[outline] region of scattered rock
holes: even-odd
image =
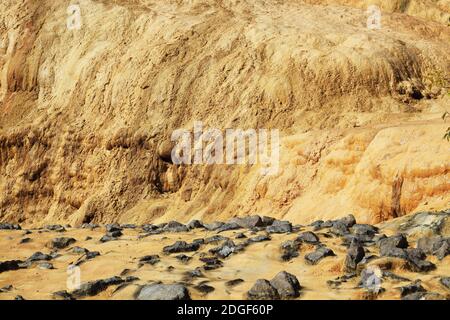
[[[356,220],[354,216],[351,214],[349,214],[349,215],[343,218],[333,221],[333,223],[340,223],[344,224],[347,228],[350,228],[356,224]]]
[[[147,255],[149,256],[145,256],[139,259],[139,267],[140,267],[145,264],[148,264],[153,265],[159,262],[160,262],[160,257],[157,255]]]
[[[399,276],[390,271],[382,271],[383,278],[388,278],[395,281],[404,282],[410,282],[411,280],[407,278]]]
[[[20,230],[22,229],[20,225],[16,224],[4,223],[0,223],[0,230]]]
[[[84,229],[89,229],[93,230],[100,227],[99,226],[99,225],[91,223],[86,223],[82,224],[81,228]]]
[[[298,251],[300,247],[300,243],[294,240],[289,240],[283,243],[282,242],[281,248],[283,253],[281,259],[284,261],[289,261],[294,258],[299,256],[299,255]]]
[[[378,232],[379,231],[377,227],[367,224],[355,224],[351,227],[350,232],[351,230],[352,234],[358,235],[369,236],[374,237]]]
[[[337,236],[344,236],[350,233],[349,229],[346,224],[339,222],[334,222],[330,230],[331,233]]]
[[[229,239],[229,238],[220,235],[216,235],[209,237],[205,239],[204,238],[204,243],[207,244],[218,244],[222,241],[230,240]]]
[[[180,284],[150,284],[152,285],[147,285],[141,288],[137,296],[137,300],[190,300],[189,290],[184,286]]]
[[[241,226],[236,223],[225,223],[220,227],[215,230],[218,233],[226,231],[233,230],[241,229]]]
[[[447,298],[442,295],[438,293],[430,292],[417,292],[405,296],[401,299],[404,300],[447,300]]]
[[[189,262],[192,258],[184,254],[180,254],[180,255],[175,256],[175,258],[184,263],[185,263]]]
[[[262,220],[262,225],[266,227],[272,225],[275,220],[276,219],[271,217],[265,216],[263,216],[261,220]]]
[[[52,263],[44,262],[39,264],[38,263],[38,268],[44,270],[49,270],[54,269],[54,267]]]
[[[23,296],[19,295],[17,295],[14,299],[14,300],[19,301],[24,301],[25,299]]]
[[[404,286],[398,288],[400,292],[402,298],[413,293],[422,292],[426,292],[426,291],[422,286],[420,280],[418,280],[408,285]]]
[[[90,250],[77,246],[76,246],[72,248],[72,253],[77,254],[85,254]]]
[[[441,277],[440,279],[440,283],[448,289],[450,290],[450,277]]]
[[[276,289],[272,286],[270,282],[264,279],[259,279],[248,292],[247,295],[248,299],[253,300],[276,300],[280,299],[280,297]]]
[[[30,242],[33,240],[30,238],[24,238],[20,240],[19,244],[25,244]]]
[[[284,299],[291,298],[295,298],[299,296],[301,287],[299,282],[297,278],[293,275],[284,271],[282,271],[275,276],[270,282],[271,286],[276,289],[280,297]]]
[[[230,280],[226,282],[225,281],[225,285],[228,287],[233,287],[240,284],[245,281],[242,279],[232,279],[234,280]]]
[[[122,227],[117,223],[112,223],[114,224],[109,224],[105,225],[106,231],[108,233],[116,232],[118,231],[122,231]]]
[[[384,238],[379,241],[378,244],[380,248],[385,247],[392,247],[405,249],[408,248],[409,244],[406,237],[402,234],[400,234],[393,236]]]
[[[354,240],[350,245],[348,249],[346,257],[344,263],[344,272],[348,273],[352,273],[356,271],[358,263],[361,262],[365,255],[365,251],[364,248],[358,241]]]
[[[223,267],[223,265],[222,261],[215,257],[203,257],[199,259],[206,264],[202,267],[205,271],[217,269],[221,267]]]
[[[81,297],[94,296],[107,289],[109,286],[122,284],[124,281],[122,278],[118,277],[112,277],[110,278],[93,281],[81,284],[80,288],[75,290],[70,294],[75,297]]]
[[[272,224],[266,228],[267,232],[272,233],[288,233],[292,231],[292,226],[290,222],[286,221],[275,220]]]
[[[408,248],[408,242],[406,238],[403,234],[400,234],[395,236],[383,238],[384,239],[379,240],[378,244],[380,251],[381,256],[394,257],[405,259],[409,258],[408,257],[407,253],[404,249]]]
[[[202,222],[198,220],[194,220],[190,221],[187,225],[187,227],[189,230],[201,228],[204,228],[204,226]]]
[[[95,258],[95,257],[100,256],[100,252],[96,251],[87,251],[85,255],[87,260],[89,260]]]
[[[124,224],[120,226],[122,229],[135,229],[138,227],[134,224]]]
[[[257,235],[259,236],[252,237],[247,240],[249,244],[250,243],[255,243],[259,242],[270,241],[271,239],[272,238],[268,235]]]
[[[306,262],[313,265],[316,264],[322,259],[329,256],[335,256],[334,252],[330,249],[322,246],[323,247],[320,247],[313,252],[306,255],[305,258]]]
[[[12,285],[9,285],[5,286],[1,288],[0,289],[0,293],[3,293],[11,291],[13,288],[13,286]]]
[[[234,218],[230,221],[237,224],[242,228],[253,229],[251,228],[258,227],[262,227],[266,226],[260,216],[256,215],[251,215],[253,216],[241,217]]]
[[[225,258],[227,257],[234,252],[235,252],[236,245],[235,244],[232,240],[226,240],[221,246],[214,248],[210,249],[209,252],[216,255],[221,258]]]
[[[240,239],[247,238],[247,236],[243,233],[239,233],[235,235],[235,239]]]
[[[434,254],[442,245],[445,239],[441,236],[433,236],[431,237],[424,237],[420,238],[417,242],[417,247],[427,254]]]
[[[56,224],[58,225],[48,225],[44,228],[50,231],[63,232],[67,231],[66,230],[64,226],[60,225]]]
[[[204,224],[204,226],[207,230],[212,231],[214,231],[220,228],[224,223],[222,222],[214,222],[210,224]]]
[[[56,238],[51,241],[50,246],[51,248],[56,249],[63,249],[76,242],[75,238],[61,237],[60,238]]]
[[[52,259],[53,257],[51,255],[42,253],[43,252],[36,252],[26,260],[28,261],[26,262],[43,261],[48,261]]]
[[[53,293],[52,295],[53,299],[58,300],[75,300],[71,294],[64,290],[62,291],[58,291]]]
[[[200,284],[198,285],[193,288],[200,292],[204,294],[207,294],[214,291],[215,289],[214,287],[204,284]]]
[[[196,268],[196,269],[185,272],[184,276],[184,280],[187,281],[189,281],[193,279],[194,278],[202,277],[204,276],[202,272],[201,268]]]
[[[174,244],[169,246],[164,247],[163,250],[164,252],[169,254],[172,253],[189,252],[198,250],[201,244],[195,243],[188,244],[187,242],[183,241],[178,241]]]
[[[312,244],[316,244],[320,242],[319,237],[314,233],[309,231],[307,232],[300,233],[300,234],[296,240],[299,241]]]
[[[180,223],[176,221],[171,221],[165,225],[162,229],[163,231],[168,232],[185,232],[189,231],[189,228],[183,224]]]
[[[450,239],[447,238],[447,241],[444,241],[442,245],[435,253],[436,257],[440,260],[444,259],[446,256],[450,254]]]

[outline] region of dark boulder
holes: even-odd
[[[34,254],[27,259],[27,262],[43,261],[47,261],[52,259],[53,257],[51,255],[42,253],[43,252],[35,252]]]
[[[272,233],[288,233],[292,231],[292,226],[290,222],[286,221],[275,220],[272,224],[266,228],[267,232]]]
[[[109,286],[114,285],[118,285],[124,283],[123,279],[119,277],[113,277],[105,279],[92,281],[85,283],[81,284],[80,288],[75,290],[71,293],[72,296],[77,297],[81,297],[94,296],[107,289]]]
[[[137,295],[137,300],[190,300],[190,295],[188,289],[184,285],[178,284],[153,284],[147,285],[142,287]]]
[[[204,226],[202,222],[198,220],[193,220],[191,221],[186,225],[189,230],[195,229],[204,228]]]
[[[208,224],[204,224],[204,226],[207,230],[212,231],[214,231],[220,228],[224,223],[222,222],[215,222]]]
[[[232,279],[234,280],[230,280],[226,282],[225,281],[225,286],[229,287],[233,287],[238,285],[244,282],[244,280],[242,279]]]
[[[153,265],[159,262],[160,262],[160,257],[157,255],[146,255],[148,256],[141,257],[139,260],[139,266],[141,266],[145,264],[148,264]]]
[[[421,284],[420,280],[418,280],[408,285],[400,287],[398,289],[402,298],[413,293],[422,292],[426,292],[426,291]]]
[[[357,266],[359,262],[361,262],[365,255],[365,251],[364,248],[358,241],[354,240],[350,245],[347,251],[347,254],[344,263],[344,272],[349,273],[355,272],[357,270]]]
[[[113,224],[109,224],[105,225],[106,231],[108,233],[119,231],[122,231],[122,227],[117,223],[111,223]]]
[[[177,241],[172,245],[164,247],[163,250],[166,253],[171,254],[169,253],[174,253],[189,252],[196,251],[200,248],[200,244],[196,243],[190,243],[190,244],[184,241]]]
[[[323,247],[320,247],[313,252],[306,255],[305,258],[306,262],[313,265],[316,264],[322,259],[329,256],[335,256],[334,252],[330,249],[326,247],[322,246]]]
[[[205,239],[204,238],[204,243],[207,244],[217,244],[223,241],[225,241],[229,239],[229,238],[220,235],[216,235],[209,237]]]
[[[206,284],[203,283],[196,286],[194,286],[194,290],[195,289],[201,293],[206,294],[207,294],[214,291],[215,289],[215,288]]]
[[[69,293],[67,291],[63,290],[64,291],[58,291],[53,293],[52,295],[53,299],[58,300],[75,300],[73,296]]]
[[[180,223],[176,221],[171,221],[165,225],[162,229],[163,231],[168,232],[185,232],[189,231],[189,228],[183,224]]]
[[[272,286],[270,282],[264,279],[259,279],[248,292],[247,295],[248,299],[253,300],[276,300],[280,299],[280,297],[276,289]]]
[[[218,233],[226,231],[233,230],[241,229],[241,226],[238,224],[233,222],[231,223],[225,223],[221,226],[215,230]]]
[[[72,238],[64,237],[60,237],[52,240],[50,244],[50,247],[54,249],[63,249],[67,247],[76,242],[76,239]]]
[[[48,225],[44,228],[50,231],[63,232],[67,231],[66,230],[64,226],[58,224],[54,225]]]
[[[234,218],[229,221],[238,224],[241,228],[251,229],[255,227],[264,227],[266,226],[263,221],[261,217],[257,215],[251,215],[253,216],[241,217]]]
[[[6,261],[0,262],[0,273],[8,271],[11,271],[20,269],[20,265],[22,262],[23,261],[15,260],[9,260],[11,261]]]
[[[281,259],[284,261],[289,261],[294,258],[299,256],[299,253],[300,243],[294,240],[289,240],[281,244],[282,255]]]
[[[440,283],[448,289],[450,290],[450,277],[441,277],[440,279]]]
[[[4,223],[0,223],[0,230],[21,230],[21,226],[17,224]]]
[[[309,232],[304,232],[299,235],[296,240],[299,241],[312,244],[316,244],[320,242],[319,238],[315,233],[308,231]]]
[[[284,271],[282,271],[275,276],[270,282],[271,286],[276,289],[280,297],[284,299],[291,298],[295,298],[299,296],[301,287],[299,282],[297,278],[293,275]]]

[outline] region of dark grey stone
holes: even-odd
[[[8,271],[11,271],[20,269],[20,263],[22,263],[22,261],[16,260],[9,260],[11,261],[6,261],[0,262],[0,273]]]
[[[296,240],[299,241],[312,244],[316,244],[320,242],[319,238],[315,233],[308,231],[306,232],[300,233]]]
[[[275,220],[272,224],[266,228],[267,232],[272,233],[288,233],[292,231],[292,226],[290,222],[286,221]]]
[[[139,292],[137,296],[137,300],[190,300],[190,295],[188,289],[184,285],[178,284],[153,284],[147,285],[142,287]]]
[[[365,251],[364,248],[358,241],[354,240],[350,245],[347,251],[347,254],[344,263],[344,271],[348,273],[351,273],[356,271],[358,263],[361,262],[365,255]]]
[[[51,248],[56,249],[63,249],[76,242],[76,239],[72,238],[64,237],[60,237],[52,240],[50,246],[51,244]]]
[[[284,299],[289,298],[295,298],[299,296],[301,287],[299,282],[297,278],[293,275],[284,271],[282,271],[275,276],[270,282],[271,286],[276,289],[280,297]]]
[[[322,259],[329,256],[335,256],[334,252],[330,249],[326,247],[320,247],[313,252],[306,255],[305,258],[306,262],[313,265],[316,264]]]
[[[198,250],[200,248],[200,244],[196,243],[192,243],[190,244],[184,241],[178,241],[174,244],[169,246],[164,247],[163,250],[166,253],[174,253],[189,252]]]
[[[272,286],[270,282],[264,279],[258,279],[251,289],[248,291],[247,295],[248,299],[253,300],[276,300],[280,299],[280,297],[276,289]]]

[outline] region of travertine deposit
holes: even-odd
[[[82,22],[80,30],[67,29],[67,2],[50,0],[6,0],[0,2],[0,220],[31,226],[41,226],[47,223],[69,223],[75,226],[90,222],[155,223],[176,220],[186,222],[193,218],[211,221],[252,214],[268,215],[301,223],[353,213],[361,222],[376,223],[422,210],[440,210],[450,207],[450,162],[449,143],[442,138],[449,125],[440,116],[449,109],[450,31],[448,24],[449,1],[413,0],[409,1],[301,0],[197,0],[187,1],[163,0],[120,1],[78,0]],[[191,128],[195,120],[222,130],[229,128],[279,129],[281,134],[280,172],[274,176],[261,176],[258,166],[213,165],[177,166],[170,163],[171,132],[179,128]],[[381,29],[367,29],[367,6],[377,4],[382,10]]]

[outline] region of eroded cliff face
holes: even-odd
[[[448,125],[440,118],[449,106],[450,31],[445,21],[449,14],[448,1],[398,1],[388,8],[387,1],[377,1],[384,10],[381,30],[367,30],[367,1],[221,1],[204,0],[184,1],[114,1],[80,0],[82,25],[80,30],[69,30],[66,25],[68,1],[7,0],[1,2],[0,49],[0,220],[36,225],[52,222],[156,222],[171,219],[187,221],[195,217],[209,221],[247,214],[264,214],[300,223],[352,213],[362,222],[376,222],[419,210],[447,208],[450,203],[450,144],[442,138]],[[279,129],[281,134],[280,169],[276,176],[261,176],[259,166],[214,165],[176,166],[167,161],[171,133],[178,128],[191,128],[195,121],[202,121],[206,127]]]

